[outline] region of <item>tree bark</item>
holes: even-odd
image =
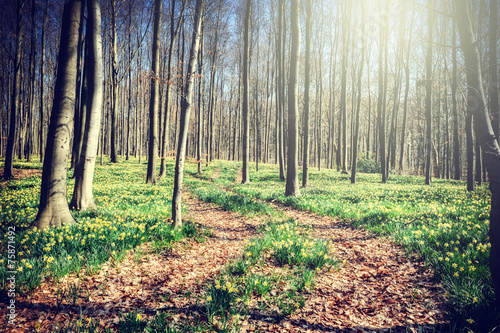
[[[497,40],[498,20],[498,1],[490,1],[490,15],[489,48],[489,85],[490,107],[490,111],[492,118],[492,126],[497,140],[499,139],[500,123],[499,100],[499,96],[498,91],[499,87],[498,80],[497,46],[498,38]]]
[[[86,72],[87,88],[88,88],[86,101],[81,101],[87,103],[87,116],[82,146],[82,151],[75,169],[75,183],[73,195],[70,208],[79,210],[83,210],[95,207],[95,203],[93,198],[92,187],[99,137],[103,96],[103,75],[101,27],[101,15],[100,0],[87,0],[88,8],[86,47]]]
[[[111,55],[111,139],[111,154],[110,152],[111,163],[118,163],[117,146],[118,136],[117,129],[118,125],[117,94],[118,79],[117,74],[118,69],[117,40],[116,20],[117,18],[117,0],[111,0],[111,31],[112,42]]]
[[[73,128],[74,106],[76,87],[76,69],[78,42],[78,34],[80,23],[81,0],[70,0],[65,2],[64,6],[57,74],[53,106],[51,116],[42,176],[39,211],[32,226],[40,229],[67,224],[75,223],[68,206],[67,197],[67,173],[68,153],[70,149],[70,139]]]
[[[203,19],[205,0],[196,0],[196,4],[194,20],[194,26],[188,65],[187,72],[187,78],[182,97],[181,108],[180,127],[178,143],[174,179],[174,186],[172,202],[172,218],[176,229],[182,227],[181,204],[181,196],[184,164],[185,158],[191,108],[192,98],[194,73],[196,72],[197,60],[201,36],[201,27]]]
[[[4,179],[10,179],[14,177],[13,170],[14,146],[16,136],[17,116],[17,111],[21,102],[20,94],[21,86],[21,66],[22,44],[23,37],[22,34],[22,19],[21,15],[24,2],[21,0],[17,0],[16,21],[16,40],[14,70],[14,80],[11,101],[11,111],[9,128],[9,132],[4,168]]]
[[[247,0],[244,25],[244,37],[243,70],[243,74],[242,78],[243,82],[243,105],[242,109],[244,125],[243,134],[243,157],[242,180],[242,184],[246,184],[250,182],[249,173],[249,161],[250,157],[249,136],[249,76],[250,59],[249,61],[250,49],[249,41],[250,35],[250,20],[252,8],[252,0]]]
[[[426,59],[426,98],[425,102],[426,112],[426,175],[425,184],[430,185],[432,181],[432,155],[433,151],[432,134],[432,54],[433,32],[433,0],[428,0],[428,39]]]
[[[160,34],[162,7],[162,0],[155,0],[154,7],[153,39],[152,54],[152,63],[150,83],[151,90],[150,101],[150,120],[149,139],[148,164],[146,182],[148,184],[156,184],[157,180],[156,169],[158,154],[158,142],[159,136],[158,129],[159,107],[159,102],[160,88],[159,84],[160,78],[159,54],[160,44]]]
[[[358,81],[358,94],[356,110],[356,115],[354,131],[354,139],[352,145],[353,152],[351,174],[351,183],[356,183],[356,178],[357,166],[359,139],[360,114],[361,102],[362,76],[364,64],[365,54],[365,45],[366,41],[365,34],[365,6],[363,2],[361,5],[362,10],[361,17],[361,39],[362,39],[360,67],[359,66]]]
[[[304,105],[304,116],[303,131],[304,135],[303,146],[303,160],[302,187],[307,187],[309,180],[309,174],[308,170],[309,166],[309,125],[310,93],[310,79],[311,45],[312,16],[312,0],[306,0],[306,21],[305,50],[305,60]]]
[[[290,73],[288,89],[288,141],[287,164],[287,172],[285,196],[292,196],[296,197],[300,195],[298,175],[298,124],[297,120],[298,112],[298,80],[299,68],[300,46],[300,26],[299,11],[300,7],[299,0],[291,0],[291,36]]]
[[[489,240],[491,245],[490,252],[490,267],[492,279],[495,291],[495,304],[498,310],[500,307],[500,149],[489,118],[482,80],[479,55],[471,24],[467,0],[456,0],[455,13],[457,23],[466,66],[466,70],[468,90],[468,110],[471,115],[474,115],[474,124],[481,146],[484,151],[484,161],[489,175],[491,196],[491,208],[490,219]]]

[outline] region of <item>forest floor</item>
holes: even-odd
[[[211,236],[202,240],[186,239],[174,244],[169,252],[159,253],[153,250],[150,243],[143,244],[127,254],[124,260],[117,262],[112,259],[95,275],[74,274],[55,282],[46,282],[31,295],[17,300],[17,328],[10,332],[49,332],[80,317],[91,317],[99,321],[101,327],[112,327],[122,318],[122,314],[141,309],[144,317],[152,317],[157,310],[175,311],[172,321],[191,319],[203,311],[199,301],[203,285],[210,281],[232,260],[242,255],[245,240],[255,238],[257,227],[263,223],[263,219],[258,217],[251,218],[238,213],[226,211],[215,205],[206,203],[185,192],[183,196],[183,205],[188,209],[187,218],[206,228],[211,229]],[[335,255],[341,263],[337,269],[323,271],[316,275],[315,287],[306,296],[305,306],[284,319],[250,315],[241,325],[240,332],[306,332],[357,331],[420,331],[424,328],[439,331],[442,323],[446,323],[445,300],[441,295],[442,288],[433,281],[433,273],[417,258],[408,259],[404,251],[389,240],[351,227],[348,223],[279,205],[273,205],[274,210],[279,210],[302,225],[310,226],[313,238],[333,241],[336,249]],[[0,327],[5,327],[6,307],[1,308]],[[239,174],[234,182],[241,180]],[[212,178],[219,174],[215,171]]]

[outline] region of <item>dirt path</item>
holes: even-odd
[[[151,252],[150,245],[144,244],[128,254],[124,260],[116,264],[111,261],[103,265],[102,269],[94,276],[70,276],[60,280],[58,284],[45,283],[30,297],[17,299],[17,328],[9,332],[24,332],[35,331],[34,327],[39,325],[39,332],[50,332],[58,324],[77,319],[81,310],[83,316],[95,318],[100,321],[102,326],[111,326],[119,320],[122,314],[136,310],[144,310],[145,318],[155,314],[156,310],[176,310],[177,317],[187,317],[197,313],[197,298],[192,296],[200,294],[202,284],[213,278],[228,261],[240,255],[244,240],[254,236],[257,220],[242,219],[239,214],[225,211],[216,206],[195,199],[186,193],[183,197],[183,201],[189,212],[187,218],[213,230],[213,236],[201,243],[191,240],[175,243],[171,252],[161,255]],[[5,327],[5,315],[6,307],[2,306],[0,312],[0,328]],[[80,285],[75,294],[68,291],[70,286]]]
[[[291,332],[315,332],[336,331],[342,328],[367,330],[392,328],[392,332],[399,331],[406,332],[405,326],[415,324],[431,326],[444,323],[444,300],[440,297],[441,287],[432,281],[432,271],[427,269],[421,261],[409,261],[401,248],[388,240],[351,227],[346,223],[340,222],[328,217],[324,217],[283,206],[275,206],[289,217],[293,218],[301,224],[312,226],[312,238],[334,241],[336,248],[336,257],[345,261],[337,272],[328,272],[317,277],[315,287],[304,308],[291,315],[289,320],[281,324]]]
[[[272,204],[273,208],[282,212],[302,225],[312,227],[311,238],[334,241],[336,248],[336,257],[343,262],[338,271],[331,271],[317,276],[315,287],[304,307],[279,324],[271,324],[260,326],[265,331],[292,332],[327,332],[387,329],[396,332],[416,331],[414,327],[418,325],[433,331],[439,331],[442,324],[446,324],[445,299],[440,295],[444,292],[442,287],[433,281],[433,272],[420,260],[409,260],[402,248],[389,240],[352,227],[349,223],[342,222],[329,217],[324,217],[282,205]],[[240,168],[236,181],[242,177]]]

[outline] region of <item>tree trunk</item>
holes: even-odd
[[[39,141],[39,146],[40,160],[42,164],[44,159],[45,125],[45,118],[44,95],[44,91],[45,83],[44,79],[45,75],[45,69],[46,53],[45,48],[46,40],[45,36],[47,23],[48,11],[48,0],[45,0],[45,7],[43,17],[42,33],[41,38],[41,43],[42,53],[40,65],[40,118]]]
[[[365,7],[363,3],[361,6],[362,10],[361,17],[361,34],[362,38],[361,55],[360,66],[358,76],[358,94],[356,110],[356,115],[354,131],[354,139],[352,145],[353,152],[351,174],[351,183],[356,183],[357,162],[358,156],[358,147],[359,145],[358,140],[359,136],[360,116],[361,101],[362,85],[362,77],[365,55],[365,48],[366,38],[364,38],[365,34]]]
[[[187,1],[185,0],[183,2],[178,24],[175,28],[175,6],[176,0],[172,0],[172,6],[170,28],[170,32],[171,36],[169,49],[167,57],[167,81],[165,97],[165,112],[163,116],[163,136],[161,141],[160,168],[160,172],[159,177],[164,177],[166,172],[166,158],[169,134],[170,121],[169,123],[170,115],[169,110],[171,106],[170,103],[170,88],[173,80],[172,75],[172,61],[175,45],[183,19],[184,12]]]
[[[279,97],[279,102],[277,106],[277,135],[278,149],[277,153],[279,168],[279,176],[280,180],[285,181],[284,142],[284,119],[285,97],[284,91],[285,77],[284,65],[285,51],[284,24],[286,12],[284,8],[285,4],[285,0],[278,0],[278,50],[277,54],[278,64],[277,78],[278,84],[277,86],[278,90],[277,94]]]
[[[110,152],[111,163],[118,163],[117,148],[118,135],[117,133],[118,121],[117,98],[117,92],[118,80],[117,73],[118,69],[117,40],[117,29],[116,25],[117,13],[117,0],[111,0],[111,31],[112,38],[111,59],[111,154]]]
[[[428,39],[426,59],[426,98],[425,102],[426,112],[426,175],[425,184],[430,185],[432,181],[432,154],[433,150],[432,135],[432,54],[433,32],[433,0],[428,0]]]
[[[174,179],[174,186],[172,202],[172,217],[175,227],[179,229],[182,225],[181,206],[181,196],[184,164],[189,126],[189,120],[191,109],[194,74],[196,70],[201,35],[201,27],[203,19],[205,0],[196,0],[196,6],[194,20],[194,26],[190,53],[187,72],[188,76],[184,88],[184,92],[182,96],[181,111],[180,128],[177,151]]]
[[[242,184],[250,183],[249,174],[249,161],[250,157],[249,136],[249,71],[250,63],[249,65],[250,47],[249,42],[250,34],[250,22],[252,7],[252,0],[247,0],[246,13],[245,11],[244,36],[243,71],[242,81],[243,79],[243,109],[242,109],[244,125],[243,134],[243,157],[242,180]]]
[[[39,229],[73,223],[75,222],[70,212],[67,200],[67,171],[68,155],[70,148],[70,139],[73,128],[74,105],[76,88],[76,69],[78,42],[78,34],[80,23],[81,0],[71,0],[64,3],[64,7],[58,63],[58,70],[54,92],[54,99],[50,122],[42,176],[39,211],[33,225]]]
[[[157,180],[156,170],[156,166],[158,155],[158,137],[159,99],[160,91],[159,87],[160,76],[159,56],[160,48],[160,33],[162,10],[162,0],[155,0],[154,7],[153,39],[152,54],[152,63],[150,83],[151,90],[150,101],[150,120],[149,139],[148,162],[146,184],[156,184]]]
[[[92,190],[92,185],[98,146],[101,117],[101,113],[103,98],[103,78],[101,24],[101,12],[99,0],[87,0],[88,8],[86,47],[86,72],[85,72],[88,88],[86,101],[82,101],[82,103],[86,102],[87,106],[86,124],[84,133],[81,156],[78,158],[79,164],[76,165],[75,172],[75,183],[73,197],[70,206],[73,209],[82,210],[95,207]]]
[[[491,196],[491,208],[490,219],[489,240],[491,245],[490,252],[490,267],[492,279],[495,291],[495,302],[498,311],[500,307],[500,149],[491,124],[487,108],[486,100],[482,83],[482,79],[479,56],[473,32],[468,9],[468,1],[464,0],[456,0],[455,13],[459,31],[461,44],[464,54],[466,68],[468,91],[468,109],[469,113],[474,115],[474,124],[481,146],[484,150],[484,161],[489,175]]]
[[[203,127],[204,129],[203,120],[203,112],[202,108],[203,104],[203,61],[204,39],[204,29],[205,25],[202,22],[200,48],[198,56],[199,67],[198,68],[198,111],[197,128],[198,134],[197,157],[198,162],[197,171],[198,175],[202,175],[202,157],[203,135]],[[205,13],[202,14],[205,15]]]
[[[456,35],[456,22],[453,22],[452,43],[452,79],[451,86],[452,110],[454,122],[453,137],[453,143],[454,177],[455,180],[461,180],[460,155],[459,124],[459,120],[457,102],[457,95],[456,97],[458,83],[457,64],[457,58]]]
[[[492,125],[497,141],[499,138],[500,124],[499,101],[498,91],[499,87],[498,80],[497,46],[498,38],[497,40],[498,20],[498,2],[490,0],[490,15],[489,48],[489,85],[490,107],[490,111],[492,118]]]
[[[308,171],[309,163],[309,125],[310,93],[310,79],[311,45],[312,16],[312,0],[306,0],[306,21],[305,50],[305,60],[304,105],[304,118],[303,131],[304,135],[303,148],[303,160],[302,187],[308,187],[309,175]]]
[[[20,0],[17,0],[16,29],[16,40],[14,70],[14,81],[11,102],[11,111],[9,129],[9,133],[4,168],[4,179],[10,179],[14,177],[13,170],[14,146],[16,135],[17,117],[17,110],[21,102],[20,96],[21,84],[21,64],[22,42],[23,37],[22,34],[22,19],[21,14],[24,1]]]
[[[285,196],[292,196],[296,197],[300,195],[298,175],[298,124],[297,120],[298,112],[298,81],[299,69],[300,47],[300,24],[299,13],[300,5],[299,0],[291,0],[291,15],[290,19],[291,39],[290,72],[288,91],[288,140],[287,163],[287,172]]]

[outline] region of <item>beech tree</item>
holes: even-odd
[[[500,308],[500,148],[491,124],[483,84],[479,54],[472,27],[469,11],[469,2],[466,0],[455,0],[455,17],[457,24],[466,67],[467,85],[467,107],[468,113],[474,117],[474,125],[479,141],[484,152],[484,161],[489,175],[491,196],[491,208],[489,230],[489,239],[491,246],[489,260],[492,279],[495,291],[495,302],[497,309]]]
[[[303,133],[304,137],[303,144],[303,160],[302,187],[307,187],[309,179],[308,171],[309,165],[309,122],[310,96],[310,92],[311,50],[311,41],[312,19],[312,0],[306,0],[306,22],[305,45],[305,79],[304,86],[304,114]]]
[[[288,88],[288,132],[287,155],[287,172],[285,194],[287,196],[299,196],[300,192],[298,176],[298,123],[297,119],[298,115],[298,80],[299,68],[300,46],[300,28],[299,9],[300,7],[299,0],[292,0],[291,3],[290,25],[291,35],[290,74]]]
[[[148,154],[148,164],[146,180],[146,184],[156,184],[156,165],[158,154],[158,146],[159,138],[158,129],[160,86],[160,60],[159,58],[161,17],[162,9],[162,0],[155,0],[154,7],[153,39],[152,56],[151,80],[150,111],[149,147]]]
[[[9,133],[5,158],[4,171],[4,179],[9,179],[14,176],[13,171],[14,145],[16,137],[17,115],[20,104],[21,74],[21,62],[22,42],[23,38],[22,33],[22,19],[21,14],[24,1],[22,0],[17,0],[16,21],[16,41],[14,65],[14,79],[11,104],[10,120],[9,129]]]
[[[59,226],[75,222],[70,212],[67,200],[67,167],[71,136],[73,129],[74,105],[76,90],[76,69],[79,30],[80,24],[80,12],[82,4],[82,0],[66,0],[64,6],[58,61],[58,69],[52,110],[43,167],[39,208],[37,216],[32,226],[40,229],[52,226]]]
[[[242,179],[242,183],[245,184],[250,182],[249,173],[250,148],[249,131],[249,76],[250,40],[250,20],[252,8],[252,0],[247,0],[244,25],[244,38],[243,61],[243,74],[242,78],[243,82],[243,104],[242,108],[243,118],[243,158]]]
[[[86,54],[85,61],[87,89],[86,101],[81,101],[86,104],[87,110],[83,138],[81,156],[77,159],[78,163],[75,169],[75,183],[73,195],[70,206],[72,209],[83,210],[91,207],[95,207],[92,190],[92,185],[96,160],[101,120],[103,93],[103,75],[102,52],[101,25],[101,13],[100,0],[87,0],[88,13],[87,18]]]
[[[196,70],[200,42],[201,38],[201,28],[203,19],[205,0],[196,0],[196,5],[194,17],[193,31],[187,71],[187,81],[184,87],[181,104],[180,126],[175,167],[173,196],[172,201],[172,219],[176,228],[182,227],[181,204],[181,196],[183,176],[189,125],[193,91],[193,83]]]

